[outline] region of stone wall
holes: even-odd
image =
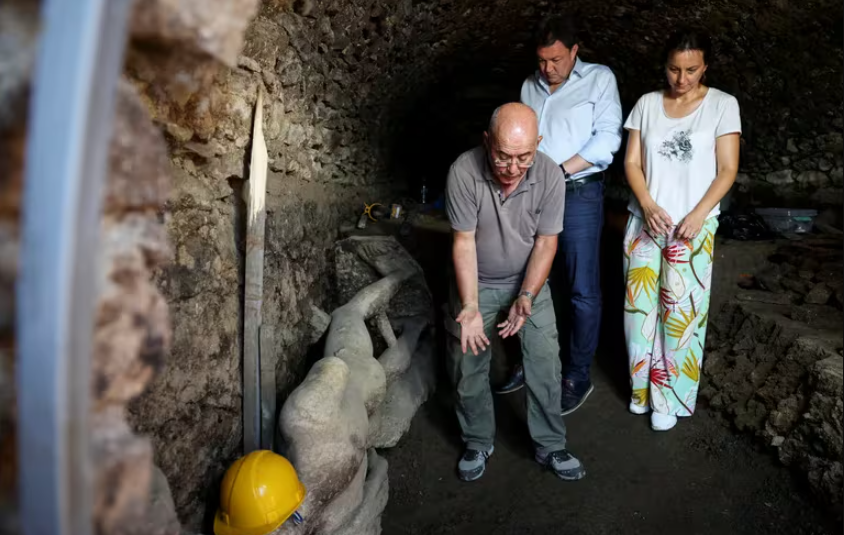
[[[242,187],[246,178],[252,116],[259,84],[265,88],[265,129],[269,158],[263,321],[276,326],[277,379],[281,398],[302,380],[309,364],[311,305],[330,311],[339,304],[332,299],[333,274],[331,249],[343,223],[354,223],[365,201],[389,203],[395,190],[375,134],[383,111],[378,105],[391,81],[387,67],[414,27],[407,17],[425,16],[426,10],[412,11],[409,1],[384,7],[363,1],[316,5],[307,1],[288,6],[266,1],[246,32],[246,39],[230,70],[191,66],[191,50],[154,54],[156,43],[139,43],[128,62],[127,72],[146,99],[154,117],[168,134],[174,189],[167,206],[167,226],[174,252],[173,262],[158,272],[157,280],[171,306],[173,346],[166,369],[149,393],[132,406],[131,416],[136,429],[152,437],[157,461],[169,480],[182,523],[194,529],[208,526],[220,480],[229,463],[241,454],[241,305],[244,238]],[[179,68],[185,73],[181,86],[161,79],[161,72]]]
[[[136,429],[152,437],[157,461],[169,479],[182,521],[194,529],[208,522],[222,472],[241,452],[241,305],[244,237],[242,188],[248,173],[250,126],[259,85],[265,88],[265,132],[270,156],[263,320],[276,326],[278,395],[282,400],[303,378],[311,358],[310,305],[330,310],[340,303],[332,302],[331,248],[341,224],[353,222],[364,201],[390,202],[398,188],[409,183],[411,195],[426,177],[435,195],[454,156],[477,141],[494,106],[517,97],[520,82],[534,67],[528,32],[541,14],[562,9],[579,11],[586,17],[584,59],[610,64],[619,78],[625,114],[641,93],[660,86],[658,43],[676,21],[698,21],[716,32],[719,47],[711,73],[712,84],[735,94],[742,104],[746,135],[737,196],[748,202],[841,203],[829,188],[841,184],[840,29],[833,23],[842,6],[827,0],[802,5],[706,2],[692,7],[680,1],[595,3],[580,1],[395,0],[266,1],[216,0],[211,9],[194,0],[149,0],[155,5],[192,6],[189,28],[206,30],[196,45],[178,47],[185,32],[178,19],[148,17],[139,21],[126,70],[156,121],[166,131],[174,183],[165,218],[174,253],[172,262],[155,276],[170,305],[173,328],[172,350],[164,373],[130,412]],[[247,34],[245,41],[214,38],[231,29],[229,19]],[[230,65],[221,69],[195,59],[211,54]]]
[[[844,17],[841,3],[823,1],[797,4],[784,2],[703,2],[691,8],[679,2],[656,2],[646,9],[634,2],[610,8],[608,4],[602,13],[589,21],[590,48],[595,58],[604,56],[617,73],[625,112],[630,109],[640,94],[659,87],[664,77],[661,68],[661,47],[672,21],[695,24],[707,29],[713,36],[714,52],[707,75],[708,83],[737,97],[741,108],[743,132],[740,173],[732,197],[733,204],[748,205],[806,207],[841,206],[843,153],[842,83],[841,66],[843,58],[841,26],[826,17]],[[606,26],[616,26],[610,33],[601,30]],[[619,26],[628,30],[619,36]],[[626,42],[630,46],[618,46],[618,42]]]
[[[265,88],[265,131],[269,156],[263,321],[275,325],[279,401],[303,379],[311,357],[311,304],[328,311],[341,304],[332,300],[331,248],[342,224],[353,223],[366,201],[390,202],[405,183],[403,175],[394,173],[395,144],[399,111],[413,105],[413,88],[437,73],[456,48],[482,44],[495,39],[489,28],[492,20],[504,21],[516,8],[493,6],[479,0],[457,3],[449,1],[380,3],[364,0],[326,2],[264,2],[248,29],[239,55],[226,48],[231,69],[215,69],[192,59],[204,50],[162,50],[160,41],[139,39],[127,63],[127,71],[168,138],[174,186],[167,208],[167,226],[174,251],[174,262],[158,272],[157,279],[171,307],[174,346],[164,372],[130,414],[137,429],[152,436],[157,461],[168,478],[181,519],[189,527],[207,526],[223,470],[240,454],[241,420],[241,305],[244,237],[242,187],[246,179],[251,121],[259,84]],[[237,2],[219,0],[220,16],[237,10]],[[216,18],[206,13],[195,23],[220,28]],[[161,75],[174,70],[183,74],[174,81]],[[425,166],[426,158],[408,165]]]
[[[609,65],[617,77],[625,118],[640,95],[664,86],[662,45],[670,30],[685,22],[707,28],[713,36],[715,49],[707,75],[708,83],[736,96],[741,106],[743,133],[740,171],[731,201],[740,206],[841,206],[844,170],[842,135],[842,31],[839,23],[844,13],[841,3],[828,0],[809,2],[704,1],[691,4],[677,0],[601,2],[544,0],[534,2],[506,2],[504,19],[499,17],[499,1],[492,13],[465,21],[486,31],[469,45],[452,47],[448,58],[438,64],[436,74],[415,88],[411,106],[400,109],[394,120],[405,127],[395,140],[440,138],[445,141],[437,154],[427,156],[432,165],[424,167],[429,185],[434,184],[435,195],[441,189],[448,166],[459,153],[478,142],[491,112],[501,101],[518,99],[521,83],[536,67],[530,32],[540,16],[547,13],[579,13],[584,26],[580,58]],[[623,146],[611,169],[613,177],[610,199],[626,200],[628,192],[623,179]],[[425,157],[423,146],[404,146],[405,160]],[[412,181],[422,180],[422,169],[397,166],[396,172],[402,172]]]
[[[26,109],[37,40],[38,15],[36,7],[23,2],[8,2],[0,6],[0,57],[6,58],[4,64],[0,65],[0,534],[19,532],[20,527],[17,516],[17,476],[15,354],[14,325],[15,302],[14,297],[19,249],[19,226],[27,118]]]
[[[711,73],[712,84],[736,95],[742,105],[745,133],[737,197],[749,203],[839,204],[842,180],[840,3],[822,0],[799,4],[736,1],[732,3],[628,0],[600,4],[582,1],[397,0],[389,3],[369,0],[139,0],[134,14],[124,83],[121,87],[105,233],[104,275],[95,364],[102,389],[95,397],[103,425],[136,449],[109,460],[112,470],[124,467],[133,454],[146,479],[149,450],[122,426],[119,406],[139,393],[154,374],[161,353],[170,345],[166,367],[149,392],[134,403],[129,414],[135,432],[150,435],[156,459],[173,486],[173,499],[184,524],[197,529],[210,515],[219,478],[239,452],[241,431],[240,350],[244,203],[241,192],[247,173],[250,125],[258,87],[265,88],[265,132],[270,152],[264,319],[276,326],[280,398],[300,382],[308,366],[311,305],[333,310],[331,250],[341,223],[353,221],[364,201],[389,202],[397,186],[426,177],[440,183],[453,156],[476,142],[494,106],[516,97],[519,82],[534,68],[528,30],[544,12],[579,11],[585,18],[583,59],[606,63],[617,72],[626,113],[639,95],[660,85],[659,42],[675,22],[698,22],[714,32],[718,46]],[[4,3],[0,25],[5,62],[0,80],[0,281],[0,297],[12,295],[25,120],[25,105],[37,2],[22,0]],[[7,507],[14,487],[12,416],[12,299],[0,299],[0,463],[0,507]],[[173,335],[166,333],[166,312],[148,277],[152,276],[169,304]],[[167,253],[159,224],[164,223],[172,248],[172,263],[159,268]],[[142,484],[128,489],[132,508],[144,492]],[[159,205],[166,191],[165,173],[172,177],[172,191],[164,209]],[[147,113],[166,134],[164,141],[148,123]],[[169,162],[159,160],[166,143]]]
[[[153,471],[153,450],[149,439],[133,432],[126,420],[126,406],[141,394],[162,367],[171,342],[167,304],[152,280],[153,271],[170,259],[168,241],[159,213],[169,193],[167,149],[162,133],[152,123],[147,109],[135,88],[124,78],[117,83],[113,126],[107,152],[108,168],[105,182],[94,285],[97,290],[92,337],[90,407],[88,442],[91,469],[93,530],[99,534],[124,533],[178,533],[179,526],[163,527],[152,522],[149,530],[137,530],[148,518],[148,500]],[[0,80],[0,197],[0,331],[0,464],[0,533],[19,533],[20,527],[15,520],[17,468],[15,446],[14,328],[16,323],[14,284],[17,276],[21,209],[24,176],[30,88],[41,14],[39,2],[16,0],[0,7]],[[161,15],[166,8],[157,2],[140,2],[129,30],[132,36],[143,32],[143,19]]]

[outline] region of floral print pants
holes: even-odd
[[[694,413],[699,383],[709,308],[714,242],[714,235],[718,225],[717,216],[706,219],[697,237],[692,240],[680,240],[673,237],[676,227],[672,227],[667,237],[653,234],[641,218],[630,214],[624,241],[624,270],[626,274],[626,291],[624,311],[624,328],[629,361],[633,403],[651,408],[657,413],[679,416],[689,416]]]

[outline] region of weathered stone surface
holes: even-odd
[[[739,301],[765,303],[779,305],[787,305],[791,303],[791,299],[789,295],[785,293],[773,293],[765,291],[751,290],[741,290],[736,293],[734,298]]]
[[[309,322],[312,329],[311,342],[316,343],[325,333],[328,329],[331,322],[331,316],[317,307],[311,305],[311,310],[312,314]]]
[[[382,361],[373,356],[374,347],[365,320],[380,317],[381,330],[393,331],[385,313],[392,298],[409,278],[422,275],[418,265],[393,238],[351,239],[341,241],[369,264],[381,278],[359,289],[349,301],[333,311],[321,359],[313,367],[302,384],[294,390],[282,407],[279,428],[287,457],[291,460],[309,492],[301,509],[306,522],[300,529],[287,524],[280,529],[281,533],[308,533],[329,535],[339,533],[379,533],[380,515],[386,500],[386,481],[373,450],[369,453],[369,463],[364,459],[374,437],[386,443],[394,441],[408,428],[410,419],[434,384],[433,346],[430,340],[414,352],[420,332],[429,322],[425,316],[395,320],[401,331],[400,339],[391,341]],[[391,396],[386,405],[387,385],[384,361],[394,377],[411,367],[391,384]],[[412,364],[402,357],[415,353]],[[376,472],[369,478],[367,466]]]
[[[790,170],[782,170],[766,174],[766,181],[774,185],[785,185],[790,184],[794,182],[793,176],[793,172]]]
[[[409,254],[394,238],[367,238],[353,237],[337,242],[334,254],[338,295],[341,300],[347,300],[363,287],[381,278],[371,266],[379,262],[389,261],[398,263],[404,262],[412,266],[417,273],[406,282],[390,303],[388,314],[391,319],[422,316],[431,317],[433,302],[421,269]]]
[[[824,172],[810,170],[802,172],[797,176],[796,181],[800,184],[806,187],[820,187],[825,186],[828,182],[828,177]]]
[[[828,302],[833,293],[832,291],[825,283],[821,282],[814,286],[805,297],[805,303],[812,304],[822,305]]]
[[[372,448],[368,453],[367,460],[368,464],[364,485],[361,506],[355,511],[354,516],[336,531],[334,535],[379,535],[381,531],[381,515],[387,504],[389,491],[388,472],[388,464],[386,460],[378,455]]]
[[[800,423],[783,443],[780,452],[780,459],[785,463],[807,473],[809,482],[819,499],[840,517],[842,516],[842,484],[844,484],[844,473],[842,469],[842,444],[844,440],[842,433],[842,420],[844,420],[844,394],[841,389],[844,378],[843,357],[833,356],[816,363],[810,370],[808,385],[811,394],[808,400],[808,405]]]
[[[421,316],[413,318],[409,318],[396,322],[400,326],[401,334],[394,345],[390,346],[379,356],[378,361],[384,370],[388,387],[410,367],[420,336],[429,323],[428,318]]]
[[[159,291],[149,280],[148,266],[160,263],[166,256],[166,238],[161,226],[148,215],[132,214],[115,221],[107,219],[103,229],[102,266],[98,271],[104,279],[98,284],[101,289],[100,302],[96,320],[97,328],[94,339],[92,394],[97,409],[110,404],[125,404],[140,394],[163,365],[164,355],[169,348],[170,336],[167,306]]]
[[[10,126],[19,124],[25,120],[26,105],[30,79],[35,61],[36,47],[39,19],[39,5],[35,2],[18,0],[3,3],[0,8],[0,54],[0,74],[0,131]]]
[[[358,396],[366,409],[367,415],[371,415],[382,402],[386,391],[386,379],[384,369],[373,356],[374,347],[365,322],[385,312],[390,300],[405,280],[411,275],[412,271],[399,269],[386,272],[384,277],[377,282],[363,288],[347,303],[332,312],[332,320],[325,344],[324,355],[339,358],[349,365],[350,372],[349,389],[357,391]]]
[[[319,533],[313,529],[322,524],[321,513],[333,499],[343,494],[354,480],[364,460],[368,421],[364,404],[357,389],[349,388],[350,372],[349,366],[338,358],[326,357],[316,363],[304,381],[290,396],[283,406],[279,422],[280,433],[284,440],[284,453],[294,465],[301,480],[308,490],[308,495],[300,510],[307,522],[306,529],[308,533]],[[361,478],[359,488],[364,484]]]
[[[676,4],[643,5],[631,0],[597,5],[580,0],[568,1],[552,0],[540,3],[510,2],[487,11],[483,5],[464,2],[453,12],[441,5],[442,14],[467,27],[463,32],[454,31],[435,15],[413,29],[431,35],[430,57],[440,57],[424,85],[409,80],[407,91],[419,96],[404,103],[397,96],[386,118],[394,130],[394,146],[400,146],[404,134],[423,131],[432,136],[456,114],[462,116],[452,133],[454,152],[476,141],[490,111],[498,103],[518,97],[518,86],[532,67],[533,53],[528,34],[536,20],[546,13],[580,13],[584,29],[580,57],[608,65],[616,75],[625,117],[640,96],[664,85],[664,70],[654,68],[645,74],[639,66],[662,64],[661,47],[672,21],[695,20],[712,35],[717,57],[730,60],[718,63],[707,72],[714,86],[736,96],[740,104],[743,126],[741,169],[752,180],[736,188],[730,205],[748,210],[756,206],[812,206],[811,197],[816,186],[804,187],[794,181],[802,171],[823,171],[824,160],[837,165],[829,156],[841,137],[841,103],[831,96],[841,93],[841,78],[836,76],[842,47],[834,24],[817,24],[826,8],[841,14],[841,6],[829,1],[800,7],[784,2],[773,5],[703,3],[687,9]],[[826,70],[799,64],[800,51],[818,48],[827,50]],[[621,201],[630,193],[624,186],[623,168],[612,169],[609,194]],[[769,38],[778,42],[766,54],[751,58],[746,53],[750,41]],[[827,93],[814,102],[794,103],[793,93],[799,88],[816,95],[820,83]],[[437,176],[427,168],[403,170],[419,188],[423,177]],[[765,181],[765,175],[783,170],[791,171],[791,177],[775,175],[777,187]],[[450,152],[435,163],[444,177],[450,162]],[[838,197],[827,196],[824,204],[841,206],[841,188],[837,186]],[[636,46],[618,47],[618,41],[635,36]],[[500,32],[504,20],[523,31]],[[773,65],[770,56],[790,57]],[[409,151],[421,159],[425,150]],[[801,33],[785,29],[795,27],[805,28]],[[424,65],[414,65],[413,70],[426,69]],[[464,12],[475,22],[463,19]],[[783,155],[791,158],[786,166]]]
[[[324,508],[320,514],[319,522],[311,522],[314,533],[321,533],[332,534],[346,524],[358,508],[363,504],[364,494],[364,487],[368,462],[365,455],[352,481]]]
[[[95,415],[91,424],[90,445],[94,462],[93,476],[94,494],[94,526],[97,533],[122,533],[126,526],[133,526],[141,522],[146,513],[152,470],[152,449],[147,439],[137,437],[133,435],[124,421],[121,409],[110,408]]]
[[[513,99],[524,76],[535,67],[529,47],[516,47],[529,37],[511,28],[529,28],[541,14],[561,8],[556,0],[544,4],[434,1],[375,4],[364,0],[264,2],[248,29],[242,50],[226,37],[228,29],[246,19],[255,0],[234,0],[223,9],[196,0],[143,2],[156,10],[135,33],[135,42],[157,46],[131,52],[127,69],[155,120],[167,129],[176,181],[167,224],[176,262],[156,276],[170,305],[174,326],[172,358],[148,397],[135,405],[134,422],[152,437],[163,471],[170,476],[177,509],[191,529],[198,530],[209,500],[206,491],[237,455],[240,403],[239,271],[243,236],[241,186],[246,178],[252,110],[259,83],[266,87],[265,129],[271,161],[268,182],[264,320],[276,327],[278,391],[287,393],[302,380],[312,339],[311,306],[331,311],[355,293],[351,290],[334,291],[335,258],[334,244],[340,223],[354,221],[366,203],[395,201],[392,184],[414,179],[424,170],[443,178],[454,153],[476,142],[493,106],[506,97]],[[832,150],[838,138],[824,136],[838,124],[822,110],[840,107],[829,95],[841,94],[836,60],[840,46],[825,37],[836,32],[827,22],[817,38],[809,40],[781,24],[792,15],[838,13],[840,6],[826,0],[808,9],[788,6],[774,17],[767,8],[718,6],[719,16],[712,20],[706,7],[662,6],[658,14],[627,2],[622,35],[613,5],[566,4],[566,9],[587,6],[584,59],[607,63],[617,75],[626,112],[640,95],[661,85],[661,73],[643,77],[641,65],[659,63],[655,55],[667,20],[700,19],[714,31],[722,58],[746,57],[743,34],[724,21],[758,18],[750,37],[776,41],[785,61],[719,61],[713,75],[717,86],[738,96],[742,109],[744,136],[741,171],[748,177],[745,194],[761,206],[777,199],[807,199],[823,190],[794,180],[803,172],[822,171],[826,160],[833,165],[831,176],[844,165]],[[441,140],[443,124],[451,124],[447,148],[434,157],[407,146],[408,128]],[[401,291],[390,308],[390,316],[411,314],[425,295]],[[207,23],[209,34],[185,47],[187,54],[153,53],[151,48],[189,40]],[[784,169],[791,173],[788,186],[765,183],[765,175]],[[211,56],[242,65],[230,72],[204,60]],[[362,269],[354,286],[359,289],[378,278]],[[794,101],[792,92],[810,88],[816,98]],[[811,50],[820,63],[808,65],[798,51]],[[617,43],[634,35],[637,46],[620,48]],[[207,20],[240,9],[231,20]],[[455,115],[481,117],[454,122]],[[159,18],[168,8],[174,20]],[[492,75],[497,89],[486,86]]]
[[[175,198],[171,202],[173,213],[167,229],[173,243],[174,261],[161,271],[157,281],[169,303],[173,320],[172,347],[165,372],[152,386],[149,392],[131,405],[130,417],[138,432],[151,435],[156,451],[156,459],[169,479],[178,510],[186,509],[184,520],[195,522],[202,516],[193,507],[207,501],[212,485],[236,456],[241,434],[238,329],[239,299],[230,289],[238,285],[236,242],[232,228],[225,224],[226,217],[233,217],[233,210],[204,197],[204,190],[185,191],[184,185],[196,182],[179,181]]]
[[[389,385],[384,401],[370,419],[370,431],[368,443],[374,448],[387,448],[395,446],[410,427],[411,421],[421,404],[425,402],[435,386],[435,354],[433,342],[429,336],[422,340],[413,356],[409,369]]]
[[[806,304],[792,307],[790,316],[792,319],[820,329],[825,329],[834,330],[842,325],[842,313],[834,308],[816,305]]]
[[[259,5],[259,0],[141,0],[135,3],[135,9],[131,21],[131,34],[135,39],[163,44],[173,48],[206,54],[233,67],[243,43],[244,34]]]
[[[778,448],[780,459],[805,476],[814,490],[836,514],[841,515],[841,455],[842,447],[841,424],[844,401],[841,383],[841,315],[836,308],[817,305],[794,305],[786,302],[770,304],[786,294],[752,293],[769,295],[772,299],[737,299],[724,305],[711,319],[704,365],[705,382],[700,395],[715,409],[721,412],[740,430],[753,434],[766,444]]]
[[[104,199],[104,209],[107,213],[134,210],[155,209],[163,205],[167,199],[169,192],[168,161],[165,143],[160,130],[153,125],[148,113],[133,86],[122,79],[118,87],[116,103],[116,118],[112,136],[109,157],[110,175]]]
[[[182,535],[182,530],[175,511],[175,506],[167,479],[158,466],[153,465],[147,509],[142,518],[136,523],[124,527],[126,535]]]

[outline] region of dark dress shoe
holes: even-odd
[[[505,394],[517,391],[524,387],[525,383],[524,367],[520,364],[514,368],[513,372],[507,381],[502,385],[493,391],[497,394]]]
[[[565,416],[572,413],[580,407],[594,390],[594,387],[590,380],[582,381],[577,381],[566,379],[562,384],[561,415]]]

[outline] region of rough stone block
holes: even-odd
[[[140,0],[135,3],[135,7],[131,22],[131,34],[134,39],[162,44],[184,51],[198,52],[215,58],[232,67],[236,66],[236,61],[243,44],[244,34],[251,20],[256,14],[260,4],[259,0]]]
[[[797,278],[791,277],[783,278],[780,282],[782,287],[795,293],[801,296],[805,295],[813,288],[813,284],[798,276]]]
[[[791,303],[791,299],[789,295],[785,293],[776,293],[754,290],[742,290],[735,293],[735,299],[746,302],[753,302],[774,304],[781,305],[788,305]]]
[[[764,268],[759,270],[755,275],[755,278],[761,288],[770,292],[779,293],[783,292],[784,290],[781,283],[782,275],[779,266],[772,264],[767,264]]]
[[[134,210],[155,209],[163,205],[169,196],[169,187],[167,149],[160,130],[153,125],[146,109],[133,86],[125,80],[121,80],[118,86],[115,115],[115,123],[110,146],[109,161],[110,172],[106,187],[104,206],[106,213]]]
[[[820,318],[838,314],[837,310],[826,306],[776,307],[758,302],[734,300],[713,316],[711,342],[714,347],[744,348],[742,353],[720,359],[714,364],[706,360],[703,370],[708,383],[701,394],[715,410],[724,411],[737,428],[756,436],[766,444],[776,447],[781,460],[803,474],[811,486],[832,510],[840,515],[842,498],[841,489],[842,422],[844,414],[842,357],[833,350],[840,345],[840,316],[836,320],[836,331],[827,331],[831,324],[819,326]],[[798,318],[807,315],[809,326],[789,319],[781,311],[790,309]],[[753,341],[752,348],[743,343],[749,340]],[[739,325],[734,330],[729,325]]]
[[[768,183],[775,185],[786,185],[794,183],[793,172],[789,169],[768,173],[765,178]]]
[[[328,329],[331,322],[331,316],[314,305],[311,305],[311,315],[309,321],[312,330],[310,339],[312,343],[316,343],[325,333]]]
[[[247,56],[240,55],[237,59],[237,63],[238,67],[243,68],[249,71],[257,73],[261,73],[262,71],[261,65],[255,60]]]
[[[827,175],[821,171],[809,170],[800,173],[796,179],[798,183],[805,187],[823,187],[829,182]]]
[[[276,59],[284,53],[289,45],[289,37],[276,20],[261,14],[252,21],[242,53],[245,56],[256,60],[266,73],[274,68]]]
[[[823,305],[828,302],[833,293],[831,289],[826,284],[821,282],[813,286],[804,299],[806,303],[810,304]]]
[[[100,414],[92,420],[91,444],[94,480],[94,519],[96,533],[123,533],[130,526],[140,523],[145,515],[152,473],[152,448],[147,440],[132,435],[122,418],[119,410],[113,410],[108,414]]]
[[[840,311],[834,308],[820,305],[808,305],[794,306],[791,312],[792,319],[823,330],[840,330],[842,322],[842,315]]]
[[[789,434],[780,451],[780,460],[806,473],[814,493],[841,517],[842,512],[842,486],[844,479],[841,460],[844,437],[842,430],[842,419],[844,419],[844,395],[842,383],[844,379],[844,357],[834,356],[818,362],[811,369],[808,386],[812,393],[809,399],[808,408],[802,420],[793,432]]]
[[[836,154],[844,151],[844,136],[839,132],[831,132],[818,137],[818,145],[822,150]]]
[[[163,228],[150,215],[133,214],[116,221],[108,219],[103,226],[102,267],[98,272],[103,279],[99,282],[100,300],[96,320],[97,327],[94,339],[92,395],[97,408],[105,404],[126,403],[142,392],[161,367],[170,342],[169,322],[167,304],[159,291],[151,282],[148,267],[157,265],[167,257],[166,239]]]
[[[840,356],[833,356],[816,363],[812,371],[812,384],[818,391],[831,396],[838,397],[844,395],[844,359]]]

